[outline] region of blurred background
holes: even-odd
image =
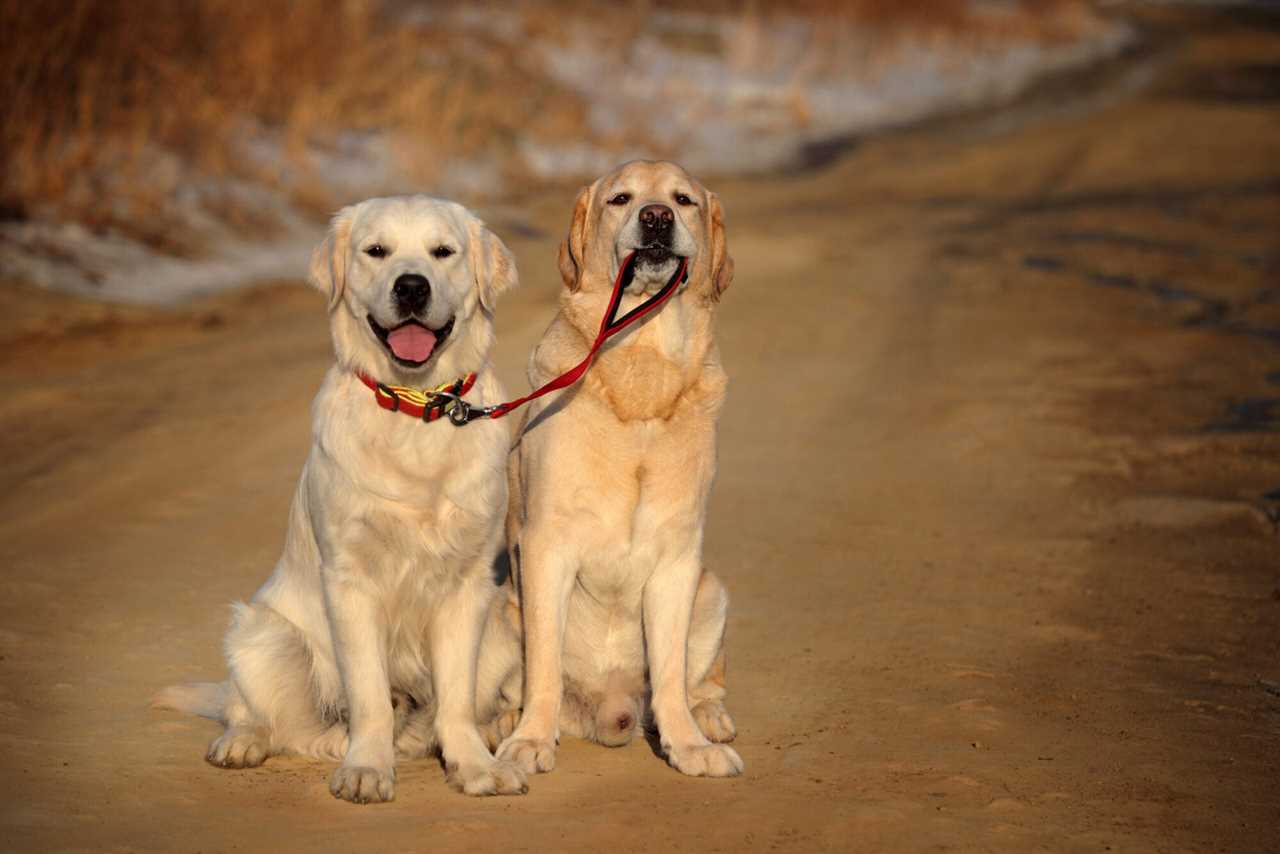
[[[1258,852],[1275,850],[1280,759],[1280,2],[1109,0],[848,0],[436,3],[395,0],[0,0],[0,836],[16,850],[200,850],[871,851]],[[395,803],[360,809],[328,796],[328,766],[280,757],[241,775],[202,762],[215,724],[145,707],[160,685],[222,678],[226,603],[251,596],[279,555],[288,506],[309,448],[311,398],[333,360],[323,297],[302,284],[310,251],[336,207],[375,194],[426,191],[471,204],[515,252],[522,283],[498,305],[492,367],[513,397],[563,290],[555,261],[578,186],[619,162],[637,156],[677,159],[722,197],[736,275],[716,312],[716,338],[729,379],[703,555],[730,591],[728,700],[748,774],[733,781],[686,780],[640,742],[612,751],[570,740],[524,799],[468,800],[450,792],[431,761],[401,766]]]
[[[111,300],[163,303],[257,279],[297,275],[324,216],[344,203],[377,194],[423,190],[476,204],[526,196],[553,182],[584,181],[631,157],[672,158],[706,178],[811,167],[827,162],[858,135],[1013,98],[1041,77],[1113,57],[1133,41],[1131,26],[1084,0],[893,0],[612,3],[605,2],[417,3],[400,0],[259,0],[65,0],[54,5],[5,0],[0,3],[0,160],[0,277]]]

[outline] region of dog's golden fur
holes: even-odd
[[[617,273],[628,254],[641,245],[639,213],[648,204],[665,206],[674,217],[670,257],[638,265],[619,314],[661,288],[675,272],[679,255],[689,259],[689,278],[658,313],[608,342],[580,385],[532,403],[510,461],[511,508],[506,529],[522,607],[526,655],[522,717],[497,754],[532,772],[552,769],[560,730],[608,744],[624,744],[649,712],[670,765],[689,775],[728,776],[742,772],[742,760],[726,743],[736,732],[725,707],[723,633],[728,598],[721,583],[701,566],[701,546],[707,499],[715,468],[715,426],[727,384],[713,336],[714,309],[734,277],[720,200],[674,164],[636,161],[602,177],[578,194],[568,235],[560,249],[559,264],[564,283],[559,312],[530,358],[529,378],[536,387],[582,360],[595,336]]]

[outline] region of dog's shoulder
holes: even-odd
[[[588,354],[590,343],[563,308],[555,316],[530,354],[527,370],[529,382],[536,388],[570,369]]]

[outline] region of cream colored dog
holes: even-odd
[[[609,342],[581,384],[532,403],[511,461],[512,506],[508,518],[508,539],[518,584],[525,637],[524,713],[497,753],[531,772],[552,770],[560,731],[612,745],[626,743],[644,715],[651,682],[651,713],[669,764],[689,775],[730,776],[743,771],[742,759],[726,743],[736,732],[725,707],[723,633],[728,599],[719,581],[701,566],[701,547],[707,500],[715,469],[715,425],[727,385],[712,335],[713,308],[733,277],[719,200],[673,163],[632,162],[580,190],[567,239],[560,249],[560,269],[565,285],[558,314],[532,355],[528,374],[535,388],[580,361],[594,338],[618,271],[631,252],[638,251],[635,273],[618,316],[667,284],[684,257],[689,261],[690,280],[655,315]]]
[[[379,407],[358,372],[387,385],[433,387],[478,372],[470,400],[489,402],[505,399],[497,380],[485,369],[493,337],[492,312],[497,295],[517,283],[513,259],[503,243],[462,206],[423,196],[373,199],[339,211],[312,262],[311,281],[328,294],[335,359],[313,404],[313,442],[291,509],[283,556],[250,603],[238,605],[224,644],[231,678],[223,684],[176,686],[160,693],[157,704],[211,716],[227,726],[209,749],[208,760],[223,767],[249,767],[281,751],[343,761],[329,782],[334,796],[361,803],[393,799],[396,756],[421,756],[439,746],[452,785],[470,795],[524,793],[526,777],[516,765],[493,758],[477,727],[477,715],[492,718],[500,680],[518,665],[518,647],[507,661],[497,647],[481,675],[477,710],[477,656],[486,619],[501,613],[491,568],[501,547],[509,434],[504,425],[487,419],[459,429],[444,419],[430,423]]]

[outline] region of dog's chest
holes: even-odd
[[[578,532],[589,541],[581,551],[583,564],[580,573],[584,589],[600,603],[623,611],[638,608],[644,587],[655,571],[686,553],[695,550],[702,516],[701,491],[693,472],[685,467],[674,467],[660,474],[651,473],[635,480],[638,488],[611,492],[606,496],[598,495],[597,511],[605,521],[590,533]]]
[[[616,542],[584,559],[579,574],[579,582],[584,591],[595,601],[609,610],[625,612],[638,611],[644,586],[654,568],[656,561],[656,551],[651,544],[639,544]]]
[[[597,375],[589,379],[621,421],[628,422],[671,417],[681,397],[698,375],[701,365],[694,355],[693,344],[688,335],[686,319],[680,316],[668,317],[661,315],[645,326],[627,333],[626,337],[604,351],[596,367]]]
[[[443,494],[436,494],[433,500],[419,504],[381,505],[370,508],[364,519],[372,539],[385,545],[385,562],[396,576],[415,576],[425,572],[438,570],[452,572],[452,564],[474,560],[482,549],[493,527],[492,516],[477,508],[464,505]]]
[[[365,413],[346,429],[326,429],[320,436],[321,463],[313,474],[327,481],[322,490],[328,510],[322,515],[334,521],[329,533],[341,539],[353,537],[364,541],[361,551],[379,552],[380,562],[393,580],[410,576],[449,561],[474,562],[489,541],[505,509],[505,483],[501,467],[506,444],[493,426],[480,424],[459,428],[445,421],[424,423],[397,413],[379,410]]]

